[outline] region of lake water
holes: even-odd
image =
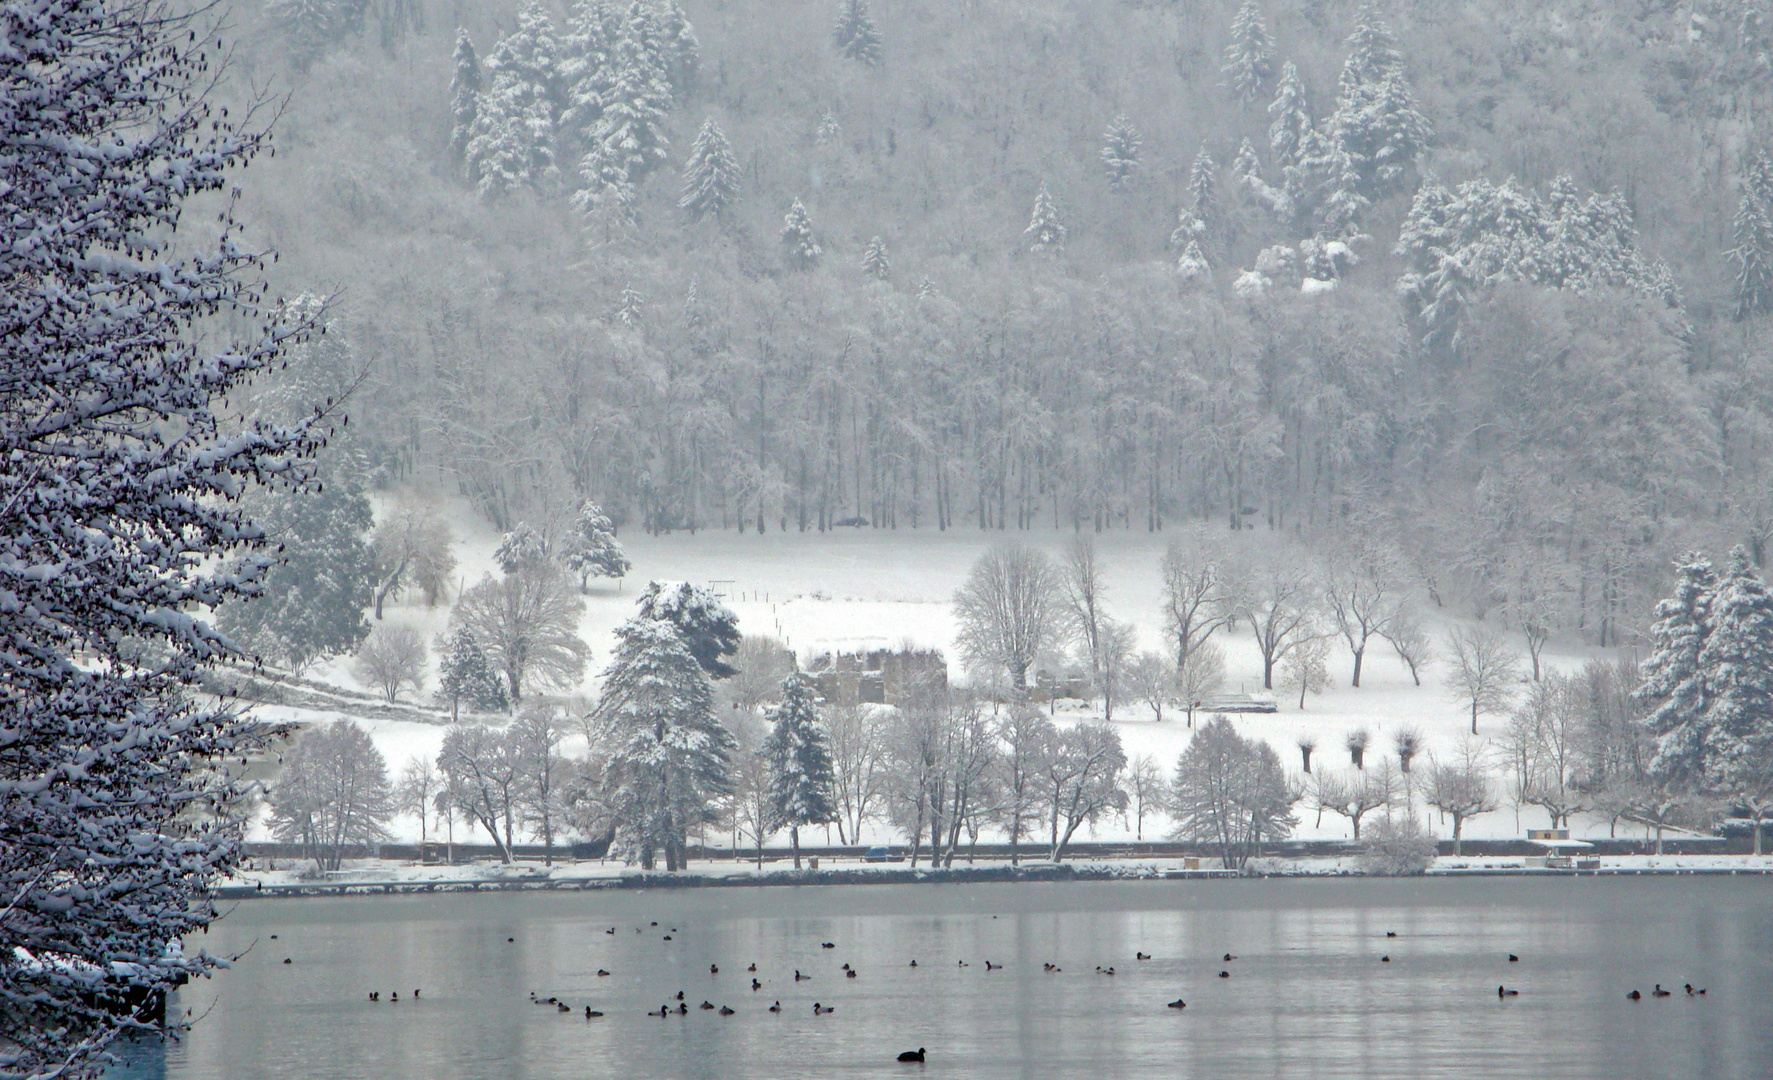
[[[251,949],[232,969],[180,992],[176,1005],[204,1018],[182,1043],[137,1049],[123,1076],[186,1080],[400,1078],[771,1078],[901,1075],[968,1077],[1366,1077],[1752,1077],[1773,1075],[1773,880],[1749,878],[1296,880],[718,889],[255,901],[241,904],[197,944],[219,953]],[[683,989],[691,1015],[648,1016]],[[926,1066],[896,1064],[898,1051],[928,1047]],[[569,1002],[572,1013],[530,1003],[529,992]],[[704,1000],[738,1010],[727,1018],[696,1007]],[[1676,995],[1652,999],[1657,981]],[[750,991],[750,963],[764,987]],[[815,1017],[815,1000],[838,1011]],[[586,1021],[587,1003],[608,1015]],[[1498,983],[1521,992],[1499,1000]],[[1686,981],[1710,992],[1689,998]]]

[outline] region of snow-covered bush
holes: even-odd
[[[1382,818],[1367,827],[1360,858],[1360,866],[1365,873],[1378,876],[1416,876],[1424,873],[1437,857],[1437,841],[1426,832],[1411,813],[1394,817]]]

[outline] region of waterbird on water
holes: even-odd
[[[1136,960],[1142,961],[1151,959],[1150,954],[1136,951]]]
[[[607,970],[599,968],[595,974],[599,977],[606,977],[610,974]]]
[[[752,963],[746,970],[751,973],[755,973],[757,969],[756,963]]]
[[[1382,955],[1381,962],[1389,963],[1391,959],[1388,955]]]
[[[1520,961],[1518,955],[1510,953],[1508,956],[1508,961],[1512,963]]]
[[[1218,977],[1224,979],[1228,979],[1230,975],[1229,971],[1222,970],[1218,975]]]
[[[1186,1008],[1186,1003],[1182,999],[1178,999],[1167,1004],[1168,1008],[1180,1010]]]
[[[1652,996],[1657,997],[1664,997],[1671,996],[1671,992],[1663,989],[1658,982],[1652,990]]]
[[[719,1015],[724,1016],[734,1015],[735,1011],[731,1008],[723,1005],[719,1010]]]
[[[1641,1000],[1641,992],[1635,989],[1631,990],[1627,996],[1628,1000],[1636,1001]]]
[[[1503,998],[1511,996],[1519,996],[1519,990],[1509,990],[1499,984],[1498,991],[1499,998]]]
[[[1229,963],[1238,959],[1234,954],[1226,953],[1223,957],[1223,962]]]
[[[823,1007],[821,1003],[815,1002],[813,1011],[816,1016],[820,1015],[835,1013],[835,1007]]]
[[[925,1060],[925,1049],[921,1047],[915,1051],[906,1051],[899,1054],[896,1060],[903,1063],[923,1063]]]
[[[604,1015],[602,1012],[594,1010],[589,1006],[585,1006],[585,1018],[590,1019],[596,1017],[600,1017]]]
[[[782,1009],[778,999],[767,1011],[771,1013],[780,1013]]]
[[[718,974],[719,972],[718,966],[715,964],[711,964],[709,969],[711,974]]]
[[[751,990],[755,992],[761,988],[761,984],[757,979],[753,978],[751,981]]]

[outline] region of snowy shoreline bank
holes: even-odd
[[[462,867],[368,866],[325,880],[301,880],[281,871],[234,879],[216,890],[216,899],[231,900],[304,897],[430,894],[444,892],[516,891],[917,884],[944,884],[1368,877],[1355,857],[1330,859],[1258,860],[1242,872],[1209,866],[1188,867],[1178,862],[1099,862],[920,869],[860,865],[798,870],[710,864],[673,874],[644,872],[605,864],[564,864],[541,871],[487,865],[480,876],[445,876],[429,871],[461,871]],[[1601,867],[1578,870],[1531,865],[1521,858],[1443,858],[1422,877],[1433,879],[1468,877],[1600,877],[1773,875],[1773,857],[1707,856],[1674,857],[1632,856],[1603,859]]]

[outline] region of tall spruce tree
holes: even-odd
[[[700,46],[693,27],[677,0],[666,0],[658,14],[662,54],[666,75],[675,97],[680,103],[694,91],[700,72]]]
[[[882,60],[882,41],[870,12],[867,0],[843,0],[833,32],[833,39],[840,56],[871,66],[877,66]]]
[[[560,178],[557,162],[557,122],[564,93],[561,89],[557,50],[551,23],[540,0],[534,0],[520,14],[517,27],[497,43],[485,66],[485,88],[477,100],[475,121],[471,124],[466,154],[479,194],[488,200],[525,186],[543,192],[552,190]]]
[[[1044,181],[1038,190],[1032,209],[1030,223],[1024,233],[1033,254],[1055,259],[1063,253],[1068,231],[1061,218],[1058,206],[1047,185]]]
[[[591,134],[602,113],[603,100],[612,83],[615,66],[615,48],[622,35],[622,18],[605,0],[577,0],[561,41],[560,80],[565,89],[565,105],[559,125],[562,139],[572,144],[581,155],[591,144]]]
[[[741,189],[742,171],[723,132],[712,116],[704,122],[693,143],[683,171],[683,189],[677,205],[697,220],[710,215],[719,217],[738,200]]]
[[[822,249],[817,240],[807,211],[800,199],[796,198],[784,218],[784,225],[779,235],[786,261],[791,268],[799,270],[810,270],[817,264],[822,255]]]
[[[648,40],[653,31],[649,13],[640,0],[635,0],[629,10],[620,40],[616,43],[608,87],[601,96],[599,116],[590,133],[590,146],[578,169],[589,197],[608,190],[631,191],[668,157],[666,121],[673,95],[659,56]]]
[[[1242,0],[1229,30],[1230,40],[1225,49],[1223,70],[1234,96],[1246,104],[1258,101],[1273,73],[1275,46],[1256,0]]]
[[[1705,735],[1710,699],[1707,674],[1699,660],[1710,632],[1712,602],[1717,583],[1710,560],[1694,552],[1678,561],[1674,594],[1657,605],[1651,632],[1651,650],[1640,670],[1642,680],[1632,696],[1648,710],[1643,723],[1657,743],[1649,771],[1661,781],[1677,785],[1694,785],[1703,782],[1707,749]]]
[[[1773,746],[1773,598],[1743,547],[1732,550],[1729,568],[1718,582],[1709,604],[1710,628],[1698,656],[1698,666],[1706,681],[1707,705],[1704,716],[1703,786],[1724,798],[1740,798],[1763,783],[1768,770],[1765,755]]]
[[[468,146],[477,112],[477,101],[482,89],[482,75],[477,53],[466,28],[458,28],[454,56],[454,65],[451,86],[451,111],[452,123],[450,141],[451,154],[458,167],[466,166]]]
[[[602,796],[616,825],[616,847],[650,870],[662,853],[668,872],[685,866],[688,829],[713,818],[715,802],[730,791],[727,762],[737,742],[715,716],[712,683],[674,624],[642,615],[619,627],[612,662],[603,674],[603,692],[594,717],[600,751],[606,756]]]
[[[582,591],[592,577],[622,578],[633,567],[615,533],[614,524],[597,502],[587,501],[582,505],[566,542],[565,565],[580,577]]]
[[[1141,163],[1141,141],[1140,134],[1126,115],[1122,113],[1113,119],[1104,136],[1104,145],[1099,154],[1109,185],[1114,190],[1124,190],[1130,185]]]
[[[1733,224],[1734,245],[1727,254],[1735,269],[1733,285],[1738,319],[1773,310],[1773,164],[1762,151],[1756,154],[1745,171],[1742,196]]]
[[[768,766],[767,804],[770,827],[789,829],[795,869],[800,869],[800,827],[834,822],[837,816],[834,793],[835,779],[828,741],[817,711],[817,687],[812,677],[796,672],[782,681],[782,702],[768,711],[767,718],[774,724],[761,749]]]
[[[861,267],[865,275],[876,281],[886,281],[890,275],[890,264],[886,247],[881,237],[873,236],[863,252]]]
[[[1315,131],[1316,124],[1311,114],[1304,85],[1295,64],[1289,62],[1284,65],[1275,99],[1268,108],[1270,118],[1269,141],[1275,165],[1283,170],[1300,167],[1304,159],[1310,135]]]
[[[1359,178],[1358,193],[1367,200],[1398,190],[1432,134],[1432,127],[1420,111],[1403,72],[1403,59],[1390,29],[1368,3],[1360,9],[1355,29],[1347,40],[1348,54],[1339,77],[1337,105],[1328,123],[1329,139],[1334,148],[1347,156]],[[1337,178],[1341,169],[1335,164],[1321,170],[1326,177]]]
[[[1191,210],[1198,220],[1204,223],[1210,222],[1212,207],[1216,194],[1216,162],[1203,144],[1191,166],[1188,184]]]

